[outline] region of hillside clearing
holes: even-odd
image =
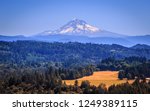
[[[82,81],[88,80],[92,86],[93,85],[98,86],[98,85],[103,83],[104,85],[105,83],[106,87],[108,87],[114,84],[116,85],[119,84],[129,82],[130,84],[134,82],[134,80],[129,80],[125,79],[121,80],[118,79],[118,71],[97,71],[99,72],[94,72],[93,75],[89,76],[86,76],[82,78],[77,79],[79,83],[79,85],[80,85]],[[67,85],[74,85],[75,80],[63,80],[65,81]]]

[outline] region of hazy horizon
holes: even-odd
[[[14,1],[6,0],[1,0],[0,3],[1,10],[0,11],[0,35],[31,35],[39,33],[48,30],[55,30],[64,25],[71,20],[75,18],[83,20],[90,24],[99,28],[102,29],[121,34],[128,35],[146,35],[150,34],[150,16],[149,11],[150,9],[149,4],[150,6],[150,1],[148,0],[143,0],[139,1],[135,0],[123,0],[125,1],[119,0],[64,0],[37,0],[12,0]]]

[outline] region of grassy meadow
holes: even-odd
[[[99,72],[95,72],[91,75],[90,76],[86,76],[82,78],[77,79],[79,84],[80,85],[82,81],[88,80],[92,86],[93,85],[98,86],[100,84],[105,84],[106,86],[107,87],[108,87],[114,84],[117,85],[117,84],[126,83],[128,81],[129,83],[133,83],[135,81],[133,80],[129,80],[125,79],[121,80],[118,79],[118,71],[97,71]],[[74,85],[75,80],[63,80],[65,81],[67,85]]]

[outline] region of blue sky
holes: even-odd
[[[128,35],[143,35],[150,34],[150,0],[0,0],[0,35],[31,35],[39,33],[46,30],[54,30],[60,27],[65,24],[69,21],[75,18],[81,19],[84,20],[90,24],[109,31]]]

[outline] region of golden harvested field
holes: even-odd
[[[99,72],[94,72],[93,75],[89,76],[86,76],[82,78],[78,79],[77,79],[79,83],[79,85],[80,85],[82,81],[88,80],[92,86],[93,85],[98,86],[99,84],[103,83],[107,86],[105,87],[109,87],[109,86],[114,84],[117,85],[117,84],[126,83],[128,81],[129,83],[133,83],[135,81],[133,80],[126,80],[128,79],[120,80],[118,78],[118,71],[97,71]],[[67,85],[74,85],[75,80],[63,80],[65,81]]]

